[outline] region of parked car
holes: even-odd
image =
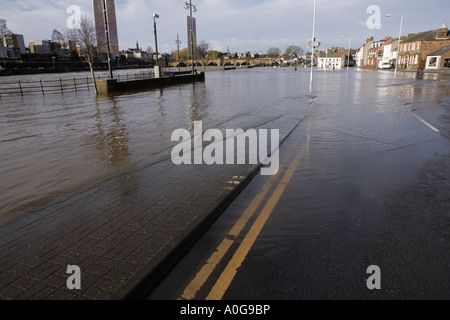
[[[380,69],[391,69],[393,67],[392,63],[388,62],[383,62],[385,63],[380,64]]]

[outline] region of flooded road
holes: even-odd
[[[177,128],[192,128],[194,121],[202,120],[206,128],[230,129],[239,128],[246,129],[260,127],[286,130],[306,114],[312,95],[319,97],[320,103],[334,110],[336,102],[345,107],[352,106],[351,118],[337,116],[333,120],[333,130],[321,129],[320,139],[335,147],[327,150],[322,156],[335,158],[334,166],[348,166],[348,161],[342,162],[340,155],[345,153],[347,158],[353,153],[338,148],[338,143],[343,137],[354,143],[351,147],[358,151],[353,157],[363,156],[372,159],[383,155],[375,152],[381,147],[387,151],[421,144],[424,131],[429,130],[415,119],[409,120],[418,126],[414,140],[399,140],[394,121],[412,110],[417,116],[426,118],[427,114],[440,112],[440,104],[448,102],[448,87],[437,81],[419,81],[401,75],[395,81],[390,72],[351,71],[315,72],[314,93],[309,93],[309,69],[265,68],[224,72],[213,70],[208,71],[206,82],[146,91],[96,97],[92,91],[45,95],[3,96],[0,100],[0,174],[2,181],[0,188],[0,222],[4,222],[17,216],[43,206],[57,198],[80,189],[145,159],[168,151],[173,145],[171,134]],[[59,78],[88,77],[84,74],[41,75],[5,77],[0,80],[4,82],[45,80]],[[375,124],[384,135],[374,137],[369,127]],[[407,170],[411,161],[406,161],[398,170]],[[318,112],[329,113],[323,106]],[[362,113],[362,109],[370,109],[371,113]]]
[[[246,129],[260,127],[270,128],[274,125],[283,132],[302,116],[307,105],[305,82],[308,72],[295,72],[289,69],[276,71],[272,69],[237,70],[232,72],[221,72],[213,69],[207,71],[207,82],[170,87],[163,89],[96,97],[92,90],[74,93],[14,96],[2,96],[0,100],[0,173],[2,182],[0,186],[0,224],[45,205],[55,199],[80,189],[150,157],[166,156],[169,149],[174,146],[170,136],[174,130],[180,128],[192,129],[193,121],[202,120],[205,128],[232,129],[239,128]],[[34,81],[57,79],[68,79],[88,77],[87,73],[3,77],[0,82]],[[124,74],[137,71],[124,70],[115,74]]]
[[[152,294],[148,299],[217,300],[400,299],[448,299],[450,295],[450,276],[448,269],[450,258],[450,204],[448,193],[450,186],[450,92],[448,83],[435,78],[417,80],[410,74],[399,74],[395,80],[391,72],[352,70],[348,72],[316,72],[313,92],[304,95],[310,98],[310,106],[304,110],[302,121],[280,148],[280,174],[272,177],[257,176]],[[381,290],[368,288],[368,266],[377,265],[381,271]]]

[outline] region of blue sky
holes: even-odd
[[[216,50],[226,51],[229,46],[230,52],[266,52],[272,46],[280,48],[283,52],[290,45],[297,45],[306,50],[306,42],[312,35],[313,0],[194,0],[193,3],[199,11],[194,15],[197,19],[198,39],[208,40]],[[403,35],[439,28],[444,20],[450,21],[450,0],[431,0],[425,1],[407,0],[317,0],[316,36],[322,41],[321,49],[333,46],[347,47],[350,37],[352,48],[359,48],[367,37],[374,36],[377,40],[389,36],[398,37],[400,18],[385,18],[386,13],[404,16]],[[149,46],[154,47],[153,25],[152,14],[156,12],[161,16],[158,20],[158,44],[160,52],[170,52],[176,49],[175,39],[179,33],[183,48],[187,46],[186,17],[189,13],[184,7],[184,0],[116,0],[116,9],[120,49],[135,47],[136,41],[145,49]],[[79,5],[84,15],[93,16],[92,0],[0,0],[1,13],[0,18],[7,19],[8,25],[13,32],[23,34],[27,47],[30,40],[49,39],[54,28],[64,32],[68,17],[67,8],[72,5]],[[372,30],[367,27],[366,22],[370,15],[366,9],[371,5],[377,5],[381,12],[381,28]]]

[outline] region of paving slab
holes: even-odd
[[[229,204],[259,171],[260,165],[173,165],[169,154],[137,163],[131,168],[55,201],[46,206],[0,226],[0,300],[83,300],[140,299],[150,290]],[[74,265],[80,268],[81,289],[69,289],[66,282],[72,274],[67,272],[67,265]],[[298,123],[280,135],[283,141]]]

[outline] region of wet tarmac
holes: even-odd
[[[256,177],[153,294],[148,299],[192,299],[199,300],[217,298],[229,300],[390,299],[448,299],[450,295],[450,198],[450,101],[448,84],[431,80],[418,80],[402,75],[394,79],[391,72],[351,71],[316,73],[313,92],[307,95],[312,103],[304,112],[302,122],[281,147],[281,170],[277,177]],[[367,268],[372,265],[380,266],[381,274],[381,290],[370,290],[367,285],[368,277]],[[234,231],[259,196],[261,201],[237,236]],[[255,229],[259,232],[250,246],[246,247]],[[259,231],[260,218],[267,219]],[[294,171],[289,175],[290,166],[296,161]],[[222,253],[225,242],[230,248]],[[288,177],[286,186],[281,182]],[[283,190],[275,202],[276,194]]]

